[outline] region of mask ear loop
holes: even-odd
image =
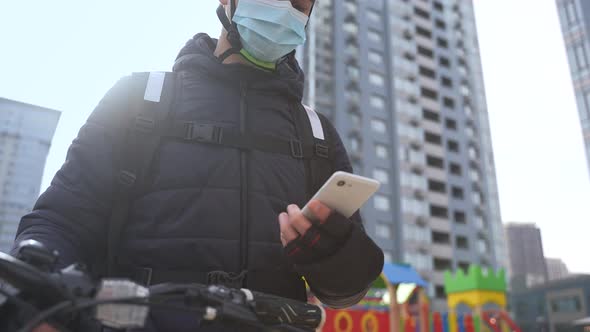
[[[308,22],[306,23],[306,27],[305,27],[307,30],[307,26],[308,27],[311,20],[314,8],[317,0],[314,0],[312,3],[312,8],[311,6],[310,12],[308,16]]]
[[[223,63],[228,57],[234,54],[239,54],[243,48],[237,27],[235,23],[230,21],[223,6],[220,4],[216,12],[219,19],[223,26],[227,32],[227,38],[231,46],[231,48],[227,50],[219,56],[219,60]],[[235,0],[231,0],[230,9],[232,19],[236,10],[236,5]]]

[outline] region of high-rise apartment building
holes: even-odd
[[[567,278],[570,274],[569,270],[566,265],[561,259],[557,258],[546,258],[546,264],[548,275],[548,280],[550,281],[560,279]]]
[[[467,268],[471,262],[494,268],[505,266],[506,262],[489,125],[472,1],[467,0],[323,0],[316,3],[306,46],[299,50],[299,59],[307,75],[308,84],[305,102],[330,118],[337,128],[351,157],[355,172],[378,179],[383,185],[372,201],[363,208],[366,229],[383,249],[387,260],[410,263],[431,283],[430,293],[439,305],[444,305],[443,272],[448,269]]]
[[[590,168],[590,57],[590,1],[582,0],[556,0],[561,26],[566,48],[570,70],[576,97],[577,106],[585,143],[587,161]]]
[[[544,255],[540,229],[535,224],[529,223],[508,223],[505,227],[507,246],[510,261],[509,272],[512,288],[519,289],[545,283],[548,279],[546,263]]]
[[[31,210],[39,194],[45,162],[60,115],[57,111],[6,99],[0,98],[0,189],[0,251],[5,252],[9,250],[13,243],[20,218]]]

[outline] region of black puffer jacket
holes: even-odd
[[[237,273],[246,269],[249,273],[245,287],[305,301],[305,287],[300,275],[305,276],[311,286],[324,301],[336,305],[352,304],[362,297],[367,287],[380,272],[383,261],[382,253],[364,233],[358,213],[353,219],[356,225],[351,237],[340,251],[316,264],[295,268],[289,265],[282,251],[277,217],[290,204],[304,205],[306,201],[304,163],[288,156],[254,151],[245,153],[235,149],[168,140],[162,143],[151,168],[148,191],[134,201],[127,227],[122,237],[120,262],[129,267],[149,267],[155,270],[205,272],[219,270]],[[122,129],[109,122],[118,105],[126,98],[128,78],[124,78],[106,95],[90,117],[71,146],[65,163],[47,190],[39,199],[32,213],[22,218],[16,241],[34,238],[61,252],[62,266],[76,261],[92,262],[102,257],[113,194],[113,148],[115,133]],[[250,131],[287,138],[297,137],[293,113],[302,99],[303,74],[294,59],[282,63],[276,73],[267,73],[245,65],[222,65],[213,54],[216,42],[202,33],[190,40],[180,53],[173,70],[182,76],[182,91],[172,115],[175,120],[182,120],[214,123],[220,126],[238,128],[243,125]],[[352,171],[346,152],[334,127],[323,128],[335,151],[334,170]],[[186,326],[174,318],[176,327],[164,329],[179,331]],[[241,195],[243,187],[248,189],[246,195]]]

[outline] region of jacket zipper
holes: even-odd
[[[240,198],[241,203],[240,210],[241,214],[240,219],[240,252],[239,254],[241,258],[240,267],[241,271],[247,271],[248,263],[248,249],[249,245],[248,236],[249,231],[248,218],[249,213],[248,186],[248,152],[242,149],[240,152]],[[240,133],[245,134],[247,130],[247,104],[246,100],[247,94],[247,87],[245,83],[241,81],[240,86]],[[244,287],[246,284],[247,280],[244,280]]]

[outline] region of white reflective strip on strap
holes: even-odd
[[[311,108],[305,105],[303,105],[305,109],[311,124],[314,137],[317,139],[323,140],[325,139],[323,127],[320,119],[316,112]]]
[[[162,92],[165,78],[165,72],[150,72],[145,91],[144,100],[154,102],[160,102]]]

